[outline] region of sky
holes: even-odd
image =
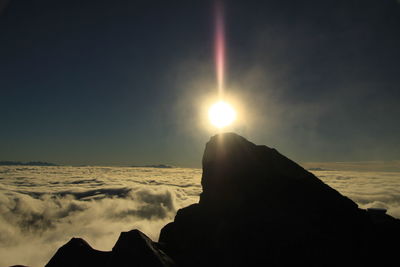
[[[217,130],[212,128],[207,120],[207,107],[217,99],[216,69],[214,59],[215,1],[175,1],[38,0],[34,1],[3,1],[0,8],[0,160],[32,161],[38,160],[67,164],[112,164],[117,165],[166,163],[179,166],[199,167],[205,143]],[[393,0],[370,0],[284,1],[223,1],[226,48],[224,97],[237,109],[238,120],[225,131],[234,131],[254,142],[276,148],[288,157],[300,162],[334,162],[395,161],[400,159],[400,104],[400,49],[400,2]]]

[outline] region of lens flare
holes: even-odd
[[[215,0],[215,19],[214,42],[215,64],[216,77],[218,92],[218,96],[219,102],[212,105],[209,109],[208,113],[210,122],[215,126],[220,129],[229,125],[236,119],[236,111],[232,107],[232,106],[222,100],[227,99],[224,95],[225,83],[225,56],[226,52],[225,37],[225,30],[224,17],[223,0]]]
[[[236,117],[236,113],[234,109],[227,103],[222,101],[219,101],[210,107],[209,112],[209,118],[211,123],[218,128],[222,128],[227,126],[231,124],[235,121]]]
[[[217,1],[215,11],[215,38],[214,36],[215,44],[214,42],[215,56],[216,72],[218,88],[218,93],[221,99],[223,95],[225,75],[225,30],[224,19],[223,6],[221,1]]]

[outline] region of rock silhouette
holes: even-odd
[[[399,221],[386,215],[380,216],[382,225],[375,224],[371,221],[369,213],[358,208],[355,203],[327,185],[312,174],[275,150],[266,146],[258,146],[233,133],[228,133],[215,136],[207,143],[203,158],[202,192],[199,203],[179,210],[174,221],[162,229],[159,242],[164,245],[166,251],[181,266],[280,266],[296,265],[317,266],[357,266],[374,262],[391,264],[391,260],[385,252],[394,251],[389,242],[396,240],[394,234],[399,238],[400,225]],[[392,229],[388,231],[389,224]]]
[[[132,230],[128,232],[122,232],[111,252],[107,252],[100,251],[93,249],[85,240],[78,238],[73,238],[66,244],[59,249],[46,266],[47,267],[66,267],[79,266],[86,267],[90,266],[103,267],[110,267],[117,266],[121,267],[130,266],[148,266],[161,267],[174,266],[174,263],[167,255],[157,248],[157,244],[154,242],[144,234],[138,230]]]
[[[76,266],[103,266],[104,262],[108,261],[110,253],[96,250],[91,247],[86,241],[80,238],[72,238],[71,240],[60,248],[48,263],[45,267],[51,267],[55,266],[59,267]]]
[[[87,243],[80,239],[73,239],[59,250],[46,266],[174,266],[275,266],[397,266],[397,247],[393,245],[400,239],[400,221],[386,214],[381,210],[362,210],[352,201],[324,183],[311,173],[273,149],[266,146],[259,146],[234,133],[226,133],[213,136],[207,144],[203,156],[202,192],[199,203],[189,206],[178,211],[174,221],[165,226],[161,231],[159,242],[155,243],[138,230],[121,234],[120,238],[111,252],[101,252],[93,250]]]

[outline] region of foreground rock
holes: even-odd
[[[58,250],[46,266],[49,267],[86,266],[105,266],[104,263],[107,262],[110,257],[110,253],[108,252],[98,251],[94,249],[84,240],[80,238],[72,238],[71,240],[60,248]]]
[[[257,146],[234,133],[213,136],[206,146],[203,158],[202,192],[199,203],[179,210],[174,221],[162,229],[159,241],[172,258],[181,266],[286,266],[290,265],[319,266],[371,266],[388,266],[395,263],[396,246],[392,246],[400,236],[400,221],[384,214],[372,214],[358,208],[356,204],[325,184],[311,173],[307,171],[275,150],[265,146]]]
[[[381,210],[371,209],[367,211],[358,208],[356,204],[274,149],[264,146],[258,146],[235,134],[229,133],[215,136],[207,143],[203,158],[202,192],[199,203],[179,210],[173,222],[165,226],[161,231],[159,243],[155,243],[138,230],[123,233],[110,253],[93,250],[83,239],[73,239],[58,250],[47,266],[173,266],[174,262],[179,266],[398,266],[396,241],[400,240],[400,221],[387,215]]]
[[[113,248],[111,253],[109,262],[108,266],[118,266],[122,267],[135,266],[153,266],[157,267],[168,266],[172,266],[175,264],[173,262],[164,252],[157,248],[157,244],[150,239],[144,234],[138,230],[133,230],[129,232],[122,232],[117,242]]]
[[[117,266],[121,267],[130,266],[153,266],[157,267],[170,266],[174,266],[173,261],[164,253],[156,247],[157,244],[150,239],[144,234],[136,229],[128,232],[122,232],[112,251],[108,252],[99,251],[94,249],[85,241],[79,238],[73,238],[66,244],[59,249],[46,266],[47,267],[63,267],[82,266],[110,267]]]

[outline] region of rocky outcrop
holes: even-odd
[[[80,238],[72,238],[69,242],[62,246],[51,259],[45,267],[56,267],[79,266],[106,266],[103,264],[109,260],[110,253],[96,250],[91,247],[86,241]]]
[[[400,222],[385,214],[381,225],[375,224],[367,211],[359,209],[355,203],[325,184],[311,173],[273,149],[266,146],[258,146],[235,134],[229,133],[215,136],[207,143],[203,158],[202,192],[199,203],[179,210],[174,221],[162,229],[159,242],[163,245],[166,251],[181,266],[273,266],[289,266],[293,265],[318,266],[357,266],[375,263],[382,266],[382,262],[391,265],[392,258],[385,253],[395,252],[389,243],[399,237]]]
[[[92,249],[84,240],[75,238],[59,249],[47,266],[171,266],[175,265],[181,266],[397,266],[397,247],[392,245],[400,239],[400,221],[376,209],[365,210],[359,209],[355,203],[324,183],[311,173],[272,148],[256,145],[233,133],[228,133],[213,136],[206,146],[203,158],[202,192],[199,203],[189,206],[178,211],[174,221],[165,226],[161,231],[159,242],[155,243],[138,230],[122,233],[111,252],[102,252]]]
[[[133,266],[152,266],[157,267],[170,266],[174,266],[174,262],[162,251],[157,247],[157,243],[154,242],[144,234],[138,230],[134,230],[127,232],[122,232],[118,240],[112,250],[108,266],[130,267]]]
[[[174,266],[174,262],[163,252],[158,248],[156,243],[154,242],[144,234],[138,230],[134,230],[127,232],[122,232],[112,251],[108,252],[99,251],[92,248],[87,242],[80,238],[73,238],[67,243],[59,249],[46,266],[47,267],[64,267],[80,266],[88,267],[92,266],[101,267],[112,267],[117,266],[122,267],[127,266],[144,266],[165,267]]]

